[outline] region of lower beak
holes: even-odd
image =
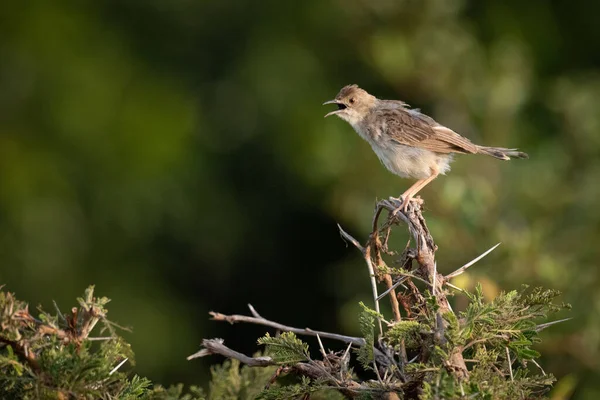
[[[329,116],[334,115],[338,113],[343,110],[336,110],[328,113],[324,116],[325,118]],[[334,100],[330,100],[325,102],[324,101],[323,105],[334,104],[338,104],[338,101]]]

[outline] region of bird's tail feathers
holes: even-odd
[[[477,146],[477,153],[482,154],[488,155],[502,160],[510,160],[512,156],[512,158],[516,158],[525,159],[529,158],[528,154],[522,152],[517,149],[510,149],[497,147]]]

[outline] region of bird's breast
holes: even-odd
[[[415,147],[398,144],[394,142],[388,142],[380,141],[378,142],[370,142],[372,148],[384,166],[391,172],[404,178],[424,179],[436,173],[443,174],[449,170],[449,165],[452,158],[450,155],[440,154],[427,150]]]

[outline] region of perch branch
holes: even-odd
[[[436,328],[435,340],[440,341],[444,341],[444,330],[447,324],[441,316],[446,313],[453,313],[443,287],[447,279],[436,271],[435,254],[437,247],[429,231],[425,220],[422,214],[420,202],[411,202],[405,212],[397,208],[389,201],[382,201],[380,207],[384,208],[389,211],[388,220],[386,224],[390,225],[399,221],[406,223],[410,234],[416,244],[416,259],[418,266],[415,276],[419,276],[430,285],[432,285],[432,293],[436,294],[436,301],[438,305],[439,313],[436,319],[440,322]],[[468,371],[462,355],[462,347],[456,347],[451,353],[448,362],[447,368],[450,373],[460,380],[468,379]]]

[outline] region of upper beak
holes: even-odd
[[[334,115],[343,110],[341,109],[339,109],[328,113],[324,116],[325,118],[331,115]],[[334,104],[338,104],[340,103],[336,100],[330,100],[325,102],[324,101],[323,105]]]

